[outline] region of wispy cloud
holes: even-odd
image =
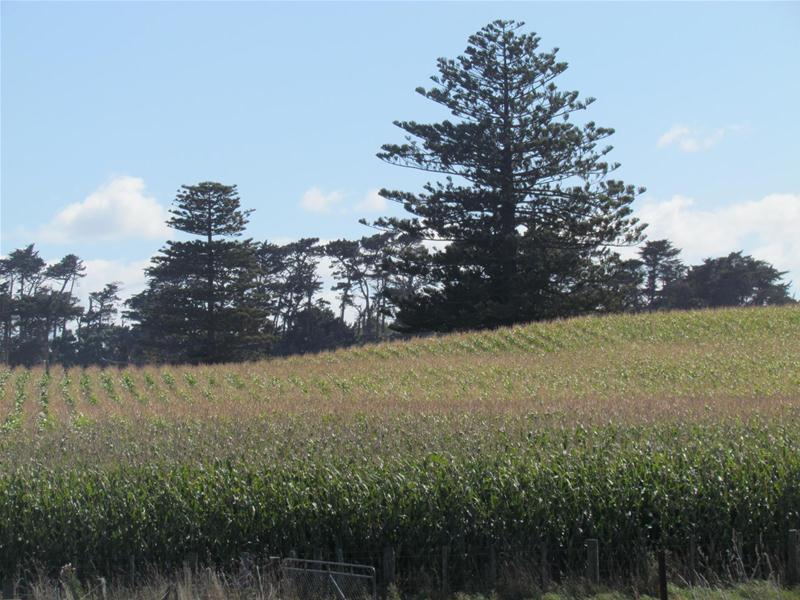
[[[35,234],[38,239],[53,243],[75,243],[79,242],[117,240],[123,238],[155,239],[167,237],[169,230],[165,223],[169,215],[167,210],[152,197],[145,194],[145,183],[140,177],[120,176],[101,186],[81,201],[70,204],[59,211],[51,221],[39,229]]]
[[[306,191],[303,195],[299,204],[302,209],[308,212],[320,214],[330,213],[336,205],[337,205],[344,199],[344,194],[338,191],[324,192],[318,187],[314,186]]]
[[[692,128],[685,125],[677,124],[661,136],[656,144],[660,148],[675,145],[682,151],[692,153],[707,150],[717,145],[727,136],[732,133],[742,132],[747,129],[746,125],[738,124],[715,128],[710,130],[706,129]]]
[[[356,210],[364,212],[376,213],[381,212],[387,209],[388,203],[386,199],[380,195],[378,189],[374,189],[367,192],[363,199],[356,205]]]
[[[668,238],[683,251],[682,256],[685,262],[696,264],[704,258],[718,256],[739,250],[771,263],[780,270],[789,271],[787,278],[793,281],[796,290],[800,281],[800,193],[778,193],[765,196],[758,200],[735,203],[709,209],[700,208],[695,200],[685,196],[677,195],[666,201],[647,200],[635,211],[637,216],[649,225],[646,231],[649,239]]]

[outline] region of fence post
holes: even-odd
[[[193,570],[193,554],[189,554],[183,561],[183,585],[186,589],[188,594],[192,594],[192,586],[193,574],[196,570],[196,566]]]
[[[663,548],[658,551],[658,567],[659,589],[659,594],[660,600],[668,600],[668,594],[666,570],[666,554]]]
[[[135,555],[131,555],[129,558],[129,567],[130,585],[135,588],[136,578],[136,566]]]
[[[449,583],[448,579],[449,565],[449,560],[450,546],[442,546],[441,550],[442,554],[442,593],[446,598],[449,594]]]
[[[734,529],[732,531],[732,542],[735,552],[737,569],[739,572],[739,579],[743,580],[747,577],[746,570],[744,567],[743,548],[743,540],[741,532]]]
[[[599,584],[599,541],[596,539],[587,539],[585,543],[587,554],[586,575],[590,583],[595,584]]]
[[[184,562],[184,566],[187,567],[193,573],[197,572],[199,568],[199,558],[197,552],[192,552],[186,555]]]
[[[796,529],[791,529],[788,533],[787,582],[789,586],[800,585],[800,530]]]
[[[541,588],[545,592],[549,585],[549,569],[547,553],[547,546],[546,542],[541,542],[540,547],[540,566]]]
[[[9,578],[3,581],[2,592],[3,598],[14,598],[15,594],[15,585],[13,579]]]
[[[395,583],[396,579],[395,566],[395,552],[393,546],[385,546],[383,550],[383,567],[382,572],[383,578],[383,582],[386,587]]]
[[[494,544],[489,545],[489,580],[490,588],[494,588],[496,584],[497,578],[497,567],[496,550]]]
[[[343,547],[341,541],[337,539],[335,547],[335,551],[336,561],[342,563],[344,562],[344,556]]]
[[[691,587],[694,587],[696,583],[696,540],[694,536],[691,536],[689,542],[689,582]]]

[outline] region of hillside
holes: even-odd
[[[234,365],[52,370],[48,377],[39,369],[0,373],[3,388],[0,419],[5,430],[53,428],[74,421],[102,420],[111,416],[181,418],[262,414],[331,413],[536,413],[586,418],[634,420],[690,416],[766,413],[800,403],[800,308],[789,307],[660,313],[579,318],[521,326],[489,332],[460,334],[367,346],[316,355]]]
[[[584,573],[586,538],[600,539],[602,577],[618,581],[644,577],[656,548],[668,549],[673,577],[687,578],[689,540],[695,540],[701,561],[693,567],[711,582],[743,572],[752,577],[783,577],[789,529],[800,527],[800,309],[765,308],[584,318],[371,346],[318,355],[235,365],[72,370],[16,370],[4,373],[0,443],[0,573],[32,568],[54,574],[69,561],[83,578],[129,574],[133,564],[165,570],[178,568],[189,555],[227,570],[246,552],[253,556],[334,556],[379,567],[386,547],[395,548],[403,589],[428,591],[440,585],[442,547],[452,548],[447,569],[453,589],[490,590],[496,573],[487,573],[488,556],[497,556],[496,570],[540,572],[543,551],[549,576],[561,581]]]

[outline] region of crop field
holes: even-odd
[[[789,307],[582,318],[498,330],[382,344],[317,355],[236,365],[0,371],[0,573],[24,572],[35,567],[56,571],[69,562],[85,577],[127,572],[134,565],[180,566],[187,557],[215,566],[234,564],[242,554],[340,558],[379,565],[386,546],[396,550],[398,577],[408,587],[424,585],[412,577],[440,578],[442,547],[449,548],[449,576],[455,589],[477,587],[490,561],[543,563],[554,581],[582,571],[587,537],[600,540],[602,577],[612,579],[645,572],[655,549],[666,548],[677,573],[687,564],[690,539],[696,546],[696,568],[707,577],[765,577],[784,573],[789,529],[800,527],[800,310]]]

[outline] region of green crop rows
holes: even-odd
[[[453,581],[467,581],[494,552],[500,557],[539,556],[544,548],[554,577],[581,572],[586,538],[600,539],[603,575],[617,577],[638,572],[649,554],[663,546],[679,561],[694,538],[702,568],[721,573],[735,561],[751,575],[783,568],[788,530],[800,525],[800,310],[726,311],[578,320],[359,349],[327,355],[247,365],[52,372],[13,370],[0,372],[0,572],[43,566],[53,572],[70,562],[85,576],[123,572],[131,563],[172,569],[191,556],[224,567],[246,552],[259,555],[336,556],[379,565],[384,546],[396,548],[400,573],[429,569],[448,545]]]
[[[89,569],[125,569],[131,556],[162,566],[176,566],[191,553],[223,564],[245,552],[287,555],[292,549],[309,556],[322,552],[330,557],[337,545],[353,560],[377,560],[384,545],[397,545],[420,567],[444,544],[477,555],[494,545],[502,551],[532,551],[545,542],[554,568],[569,570],[579,564],[585,538],[600,538],[609,570],[633,569],[631,548],[656,548],[660,543],[677,553],[684,552],[692,535],[717,563],[729,549],[733,529],[743,535],[751,561],[757,558],[755,543],[779,556],[784,533],[800,523],[800,434],[796,422],[780,424],[754,421],[721,425],[539,428],[535,421],[521,417],[492,419],[431,417],[423,418],[263,422],[247,427],[218,423],[211,432],[206,425],[109,425],[76,431],[68,441],[48,435],[0,477],[0,567],[13,570],[19,561],[56,566],[70,562]],[[59,447],[70,454],[58,461],[48,458]],[[102,451],[106,459],[95,465],[92,455]]]

